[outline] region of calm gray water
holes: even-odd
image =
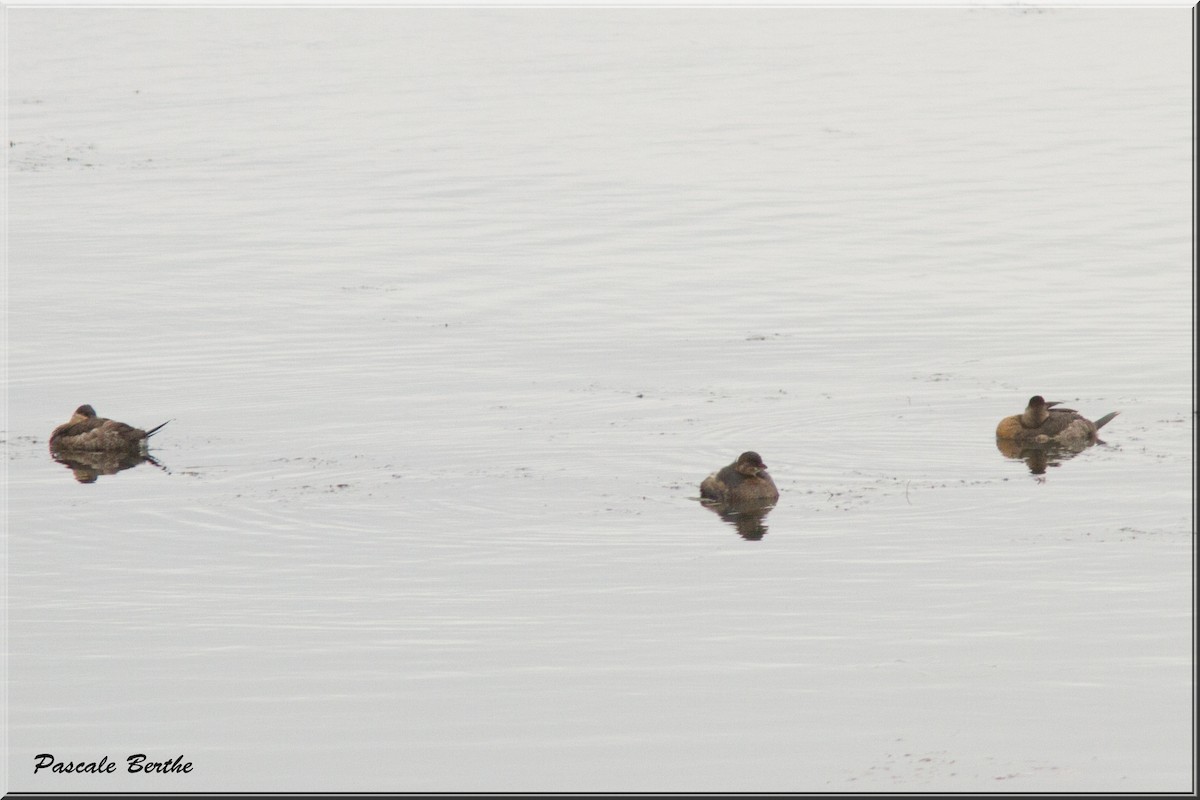
[[[198,10],[8,9],[7,367],[8,788],[12,790],[813,790],[1190,791],[1192,781],[1194,465],[1190,10],[690,9]],[[994,426],[1035,393],[1066,402],[1091,418],[1120,409],[1099,445],[1038,475],[996,449]],[[81,403],[142,428],[173,420],[152,442],[158,461],[82,483],[46,452],[49,433]],[[748,448],[763,454],[783,497],[750,538],[696,501],[700,479]],[[123,765],[112,775],[33,774],[36,754]],[[193,762],[190,774],[127,775],[129,753]]]

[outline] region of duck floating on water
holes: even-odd
[[[758,453],[753,451],[745,451],[735,461],[705,478],[700,487],[701,498],[729,505],[773,503],[779,499],[779,492],[767,471],[767,467]]]
[[[51,450],[57,452],[90,451],[146,453],[147,440],[168,423],[163,423],[147,431],[110,419],[99,417],[90,405],[85,404],[77,408],[69,421],[55,428],[50,437],[49,445]]]
[[[1071,447],[1085,446],[1099,442],[1098,431],[1120,413],[1112,412],[1092,422],[1072,409],[1058,408],[1062,401],[1045,401],[1042,396],[1036,395],[1031,398],[1025,411],[1020,414],[1007,417],[1000,421],[996,430],[996,438],[1021,443],[1053,443]]]

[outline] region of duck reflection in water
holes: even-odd
[[[751,501],[740,504],[730,504],[702,498],[702,504],[735,528],[740,536],[747,540],[756,541],[761,540],[769,530],[765,522],[765,518],[774,507],[775,502]]]
[[[700,485],[701,502],[735,527],[743,538],[750,540],[760,540],[766,533],[765,517],[778,501],[779,493],[762,459],[756,451],[745,451],[734,462],[709,475]]]
[[[75,451],[51,451],[52,458],[57,462],[71,469],[76,480],[81,483],[93,483],[102,475],[113,475],[121,471],[135,467],[143,463],[148,463],[165,471],[168,469],[151,456],[135,452]]]
[[[1039,483],[1044,482],[1047,469],[1051,467],[1057,467],[1093,446],[1092,443],[1067,445],[1053,443],[1021,443],[999,438],[996,441],[997,449],[1007,458],[1025,461],[1031,473]]]

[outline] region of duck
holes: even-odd
[[[739,455],[735,461],[713,473],[703,480],[700,486],[701,499],[732,505],[751,503],[775,503],[779,497],[779,492],[767,471],[767,467],[758,453],[753,451],[746,451]]]
[[[1013,441],[1019,443],[1052,443],[1070,447],[1085,446],[1099,442],[1098,431],[1121,412],[1112,412],[1092,422],[1073,409],[1059,408],[1061,401],[1046,401],[1040,394],[1031,397],[1024,412],[1002,419],[996,429],[997,439]]]
[[[51,450],[57,452],[85,451],[130,452],[144,453],[147,448],[147,440],[168,423],[163,423],[147,431],[119,422],[98,416],[91,405],[86,404],[78,407],[67,422],[55,428],[50,437],[49,444]]]

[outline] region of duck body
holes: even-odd
[[[1040,396],[1033,396],[1024,412],[1002,419],[997,427],[996,438],[1021,443],[1034,443],[1039,444],[1054,443],[1070,447],[1086,446],[1098,442],[1098,431],[1120,412],[1112,412],[1093,422],[1084,417],[1073,409],[1057,408],[1059,401],[1046,401]]]
[[[754,503],[772,503],[778,500],[779,492],[770,476],[766,471],[767,467],[756,452],[748,451],[741,454],[735,462],[717,471],[705,478],[700,487],[701,498],[731,505]]]
[[[167,423],[162,424],[148,431],[106,418],[98,417],[91,406],[86,404],[79,407],[67,422],[55,428],[51,435],[49,444],[52,451],[59,452],[123,452],[144,453],[147,448],[147,440]]]

